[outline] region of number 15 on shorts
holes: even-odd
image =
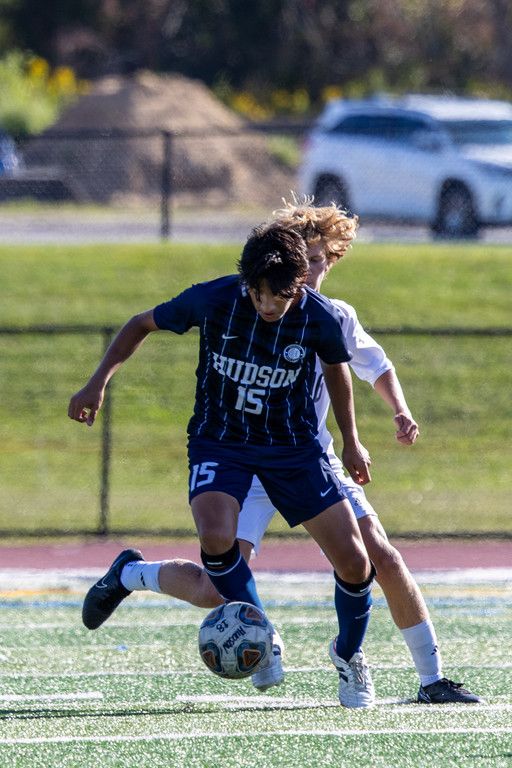
[[[193,465],[190,478],[190,491],[192,492],[197,488],[212,483],[215,477],[215,472],[213,468],[218,466],[218,462],[205,462]]]

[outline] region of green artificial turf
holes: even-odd
[[[128,598],[104,627],[90,633],[80,623],[80,604],[92,577],[64,577],[4,583],[0,599],[1,678],[0,711],[0,764],[10,768],[84,767],[127,768],[143,763],[160,768],[223,766],[306,768],[335,765],[341,768],[422,768],[426,765],[509,767],[512,759],[511,676],[509,651],[512,628],[510,585],[505,579],[479,583],[452,580],[423,586],[437,632],[446,676],[464,683],[486,700],[482,705],[421,705],[414,703],[419,683],[409,655],[378,588],[365,645],[378,700],[372,710],[357,711],[340,708],[337,697],[337,675],[328,658],[327,647],[336,630],[331,578],[312,574],[305,580],[259,576],[260,592],[272,621],[278,626],[286,644],[284,684],[263,694],[256,693],[249,680],[230,682],[214,677],[202,664],[197,649],[197,630],[205,611],[165,597],[139,592]]]

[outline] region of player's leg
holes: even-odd
[[[408,569],[399,551],[391,545],[379,520],[375,515],[368,515],[357,520],[369,555],[376,568],[377,573],[376,578],[383,591],[394,622],[402,634],[411,654],[422,685],[428,685],[442,679],[441,660],[435,631],[429,616],[428,610],[420,590]]]
[[[83,615],[84,624],[90,629],[96,629],[104,623],[124,599],[134,591],[150,591],[167,595],[187,602],[200,608],[213,608],[224,601],[213,585],[203,567],[192,561],[181,559],[158,561],[146,561],[138,550],[131,549],[121,552],[107,572],[91,589],[84,600]],[[250,558],[253,545],[246,541],[240,541],[240,550],[247,563]],[[109,584],[109,589],[105,590],[105,583]]]
[[[348,707],[371,707],[375,700],[375,692],[362,647],[370,616],[372,602],[371,591],[374,572],[365,550],[354,516],[348,502],[343,501],[326,510],[312,519],[302,524],[319,545],[333,566],[335,574],[335,604],[339,626],[338,635],[330,646],[329,655],[339,674],[339,699],[341,704]]]
[[[240,503],[246,496],[251,484],[253,473],[242,466],[234,469],[228,457],[215,453],[215,447],[206,441],[197,441],[192,447],[192,440],[189,446],[189,465],[190,473],[189,498],[200,539],[202,560],[208,576],[214,587],[225,599],[249,602],[261,607],[252,573],[240,552],[239,544],[235,537]],[[139,550],[126,550],[118,556],[105,575],[89,590],[84,601],[82,615],[85,626],[91,629],[99,627],[131,592],[130,587],[141,583],[137,568],[125,569],[126,564],[144,560]],[[160,563],[152,563],[147,566],[144,577],[155,591],[160,591]],[[193,566],[187,569],[189,575],[195,570]],[[122,573],[126,583],[120,581]],[[131,569],[133,580],[128,578]]]
[[[252,553],[258,554],[262,538],[270,522],[276,511],[274,506],[269,499],[259,480],[255,476],[248,495],[243,504],[238,521],[237,535],[242,552],[248,561]],[[285,676],[282,664],[284,652],[284,644],[280,635],[274,627],[273,632],[273,651],[268,664],[252,675],[251,680],[254,687],[261,691],[265,691],[274,686],[280,685],[283,681]]]
[[[257,593],[256,584],[248,563],[242,555],[238,539],[234,538],[235,532],[229,526],[230,517],[226,510],[236,511],[238,517],[238,504],[235,498],[224,493],[204,492],[192,498],[191,505],[201,544],[201,557],[206,572],[219,593],[228,600],[237,600],[251,603],[263,609]],[[281,661],[282,655],[282,641],[273,627],[273,652],[252,676],[252,682],[255,687],[262,691],[281,683],[285,679]],[[217,486],[230,487],[229,477],[223,480],[219,478]],[[228,543],[230,534],[235,540],[231,548],[223,552],[222,548]]]
[[[338,696],[341,704],[347,707],[371,707],[375,701],[375,693],[370,673],[362,648],[369,620],[372,603],[371,590],[374,572],[365,550],[354,515],[346,500],[336,504],[303,524],[306,529],[324,552],[334,568],[335,585],[334,602],[338,619],[338,635],[329,647],[329,655],[338,672],[339,678]]]
[[[430,619],[427,607],[419,588],[409,571],[399,551],[391,545],[375,511],[366,497],[364,490],[350,478],[345,476],[339,459],[330,455],[330,461],[342,484],[342,488],[354,512],[368,554],[376,569],[376,578],[384,593],[394,622],[401,631],[405,641],[409,648],[422,683],[426,685],[441,679],[441,661],[434,628]]]
[[[374,700],[373,686],[361,647],[369,619],[371,604],[371,587],[374,574],[353,513],[341,490],[340,484],[325,454],[319,455],[315,447],[294,451],[293,455],[278,457],[271,468],[260,467],[258,475],[270,499],[292,528],[300,523],[316,541],[332,564],[335,574],[335,605],[340,631],[329,652],[340,674],[339,698],[343,705],[351,707],[370,707]]]
[[[349,662],[354,653],[360,652],[369,619],[371,603],[371,587],[373,579],[373,572],[355,518],[347,501],[342,501],[332,506],[313,518],[303,523],[309,534],[313,537],[333,566],[336,581],[335,596],[335,603],[339,621],[340,629],[336,645],[336,650],[339,656]]]
[[[189,500],[201,547],[201,560],[208,576],[219,593],[225,600],[249,602],[262,609],[252,572],[240,552],[239,544],[236,538],[238,514],[251,486],[254,473],[244,453],[208,439],[194,438],[189,441]]]
[[[428,610],[420,589],[406,565],[399,551],[390,543],[374,509],[366,497],[364,490],[350,478],[343,475],[341,464],[329,458],[335,467],[344,492],[354,512],[368,553],[376,568],[376,578],[384,593],[393,619],[407,644],[420,679],[419,699],[424,702],[435,703],[453,702],[474,703],[478,701],[478,697],[442,675],[442,664],[435,629],[431,621]]]
[[[223,600],[213,586],[202,566],[195,562],[179,558],[151,563],[144,561],[135,561],[126,565],[121,574],[122,584],[131,591],[149,589],[190,603],[199,607],[210,608],[220,604]],[[248,494],[238,515],[237,533],[241,554],[248,563],[253,551],[257,555],[264,534],[275,513],[275,509],[257,478],[254,477]]]
[[[151,589],[205,608],[213,607],[221,603],[223,599],[214,587],[204,569],[196,563],[188,560],[176,559],[154,563],[147,563],[143,561],[135,561],[126,565],[121,575],[123,585],[130,590]],[[262,537],[276,511],[258,480],[254,477],[249,493],[238,516],[237,536],[241,554],[248,564],[253,551],[258,553]],[[284,676],[282,661],[284,645],[279,633],[274,629],[273,653],[269,664],[252,675],[251,679],[253,684],[258,690],[264,691],[283,682]],[[155,577],[158,582],[155,586]]]
[[[480,699],[457,683],[443,677],[442,670],[442,662],[435,630],[422,594],[420,589],[406,565],[400,553],[389,541],[384,529],[375,514],[357,518],[358,522],[367,551],[376,568],[377,573],[376,578],[384,593],[392,616],[408,647],[420,679],[419,700],[425,703],[443,703],[448,702],[477,703]]]
[[[354,512],[367,552],[377,571],[376,579],[379,583],[386,597],[393,620],[399,629],[414,626],[430,619],[428,610],[420,590],[397,549],[391,545],[376,512],[368,500],[362,487],[357,485],[351,478],[344,475],[341,465],[337,459],[339,465],[336,469],[343,491]]]
[[[198,607],[212,608],[224,601],[213,585],[202,566],[195,562],[179,558],[155,562],[140,560],[127,563],[121,572],[121,583],[128,591],[145,590],[161,593],[190,603]],[[254,477],[248,494],[238,515],[237,534],[241,554],[248,563],[253,552],[258,553],[262,537],[276,511],[258,480]]]
[[[202,566],[193,561],[181,558],[175,558],[169,560],[155,561],[135,560],[127,563],[123,568],[121,575],[121,583],[129,592],[136,591],[151,591],[169,596],[184,601],[201,608],[213,608],[225,601],[215,588]],[[239,539],[240,551],[245,560],[249,562],[253,548],[252,542]]]
[[[224,601],[215,588],[202,566],[193,561],[180,558],[160,561],[146,561],[138,550],[127,550],[120,555],[100,582],[109,576],[113,597],[105,604],[105,593],[103,589],[96,595],[102,598],[101,616],[86,621],[86,625],[95,624],[94,629],[109,617],[123,599],[133,591],[151,591],[164,594],[190,603],[198,607],[212,608]],[[245,560],[249,562],[252,552],[258,552],[263,535],[276,511],[258,480],[254,478],[249,492],[238,517],[237,537],[239,541],[240,551]],[[92,611],[97,614],[96,606]]]
[[[184,601],[201,608],[212,608],[224,602],[207,575],[203,567],[193,561],[180,558],[153,562],[147,561],[134,561],[126,564],[121,574],[121,581],[124,587],[130,591],[148,590],[166,595]]]
[[[213,585],[206,572],[202,566],[193,561],[178,558],[161,562],[159,572],[159,580],[160,592],[198,607],[205,608],[213,608],[225,602]],[[252,548],[252,543],[239,540],[240,553],[247,563],[250,559]]]
[[[429,612],[419,588],[407,567],[400,553],[389,541],[382,525],[376,516],[372,515],[359,518],[358,523],[366,549],[376,568],[377,574],[376,578],[384,593],[394,622],[400,630],[415,626],[429,620]]]
[[[124,599],[134,591],[151,591],[184,600],[198,607],[212,608],[224,601],[218,593],[202,567],[191,561],[180,559],[161,561],[146,561],[139,550],[130,549],[122,552],[114,561],[107,572],[88,592],[84,600],[82,615],[85,626],[90,629],[96,629],[108,619]]]
[[[213,585],[222,597],[230,601],[239,601],[251,603],[264,610],[258,595],[253,575],[246,561],[242,556],[236,534],[237,519],[240,506],[236,498],[225,492],[207,491],[194,496],[191,501],[191,507],[201,546],[201,559],[205,570]]]
[[[206,607],[213,607],[221,601],[216,594],[219,590],[219,584],[223,585],[228,594],[223,594],[223,598],[253,603],[261,607],[252,574],[240,553],[239,545],[235,538],[239,505],[237,500],[227,494],[211,492],[199,495],[194,502],[197,512],[197,523],[203,537],[201,541],[202,551],[207,558],[207,547],[213,547],[212,570],[216,571],[216,583],[212,575],[190,562],[173,563],[168,567],[167,580],[172,580],[172,594],[177,597],[185,597],[195,604]],[[141,551],[129,549],[119,555],[106,573],[88,592],[84,600],[81,618],[88,629],[96,629],[104,623],[124,599],[135,589],[149,589],[156,592],[162,592],[162,563],[157,562],[145,563]],[[229,573],[227,584],[223,574],[226,569]],[[223,553],[226,542],[231,545]],[[167,576],[163,573],[164,583]]]

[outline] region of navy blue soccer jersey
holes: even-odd
[[[312,393],[316,355],[327,364],[346,362],[350,357],[343,340],[341,316],[325,297],[305,286],[301,300],[278,321],[269,323],[259,317],[245,288],[241,286],[237,274],[192,286],[176,297],[154,308],[154,321],[158,327],[181,334],[196,326],[200,332],[199,363],[196,371],[197,381],[194,413],[188,425],[189,437],[202,437],[234,443],[274,446],[296,446],[316,440],[318,428]]]

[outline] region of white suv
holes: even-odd
[[[329,103],[320,117],[308,139],[299,175],[299,189],[304,193],[314,195],[317,205],[334,201],[364,218],[427,223],[434,233],[448,237],[475,237],[482,225],[512,225],[512,105],[500,101],[477,99],[410,95],[401,97],[376,97],[362,101],[340,100]]]

